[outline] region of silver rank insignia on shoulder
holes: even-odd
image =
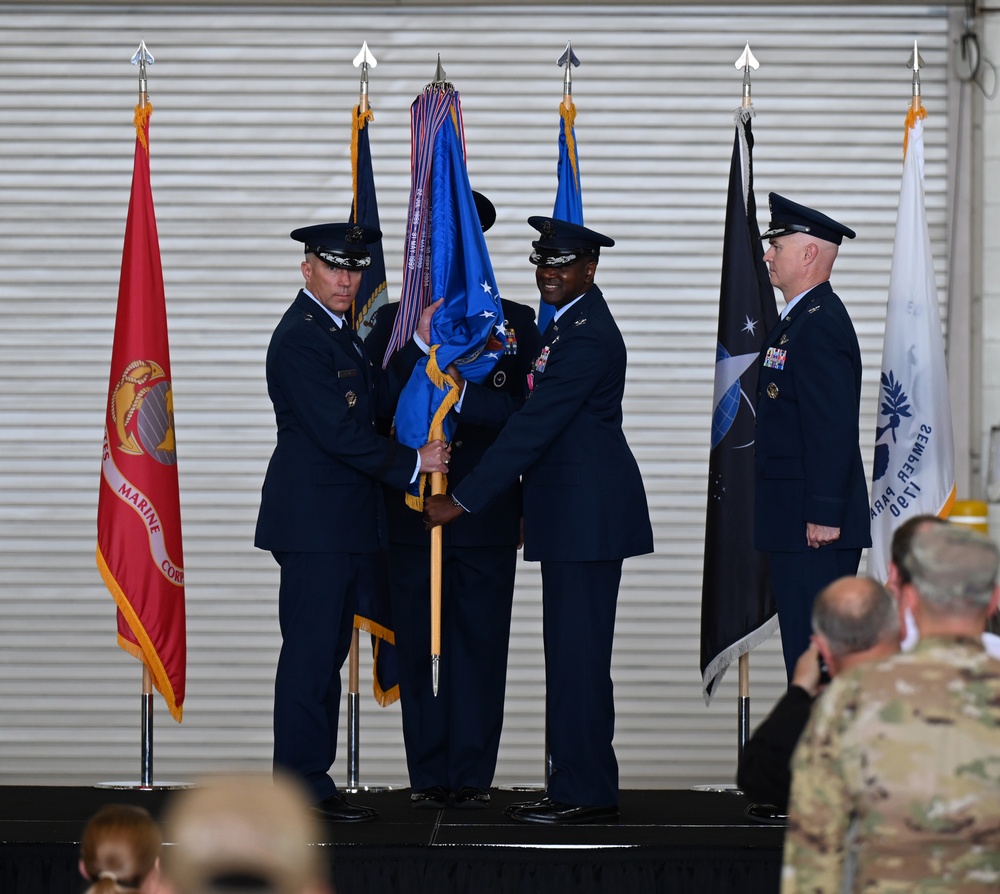
[[[807,312],[811,314],[816,312],[820,310],[821,309],[821,305],[816,305],[814,306],[809,308]]]
[[[345,395],[346,400],[349,408],[355,408],[358,399],[356,394],[352,391],[348,391]]]
[[[782,334],[782,335],[779,340],[779,344],[786,344],[789,340],[787,334]]]
[[[587,318],[583,318],[574,322],[574,326],[579,326],[583,325],[587,323]]]
[[[779,388],[774,382],[770,382],[767,386],[766,391],[769,398],[774,399],[778,398],[779,392]]]
[[[313,317],[312,313],[305,313],[303,319],[306,321],[312,321]]]

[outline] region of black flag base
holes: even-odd
[[[745,809],[745,815],[749,818],[759,822],[771,825],[787,825],[788,815],[782,812],[776,805],[752,803]]]
[[[689,791],[725,793],[739,795],[745,794],[735,783],[710,783],[708,784],[701,784],[690,786]]]
[[[94,784],[95,789],[131,790],[142,791],[159,791],[186,789],[197,787],[194,783],[176,781],[160,782],[153,784],[145,784],[139,781],[108,781]]]

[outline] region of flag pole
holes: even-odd
[[[153,712],[154,702],[152,676],[151,671],[146,661],[142,659],[141,731],[140,760],[140,788],[153,788]],[[138,104],[140,108],[145,108],[149,101],[146,65],[154,63],[154,59],[147,49],[143,39],[141,39],[139,48],[130,61],[138,66]]]
[[[750,704],[749,659],[750,655],[749,650],[740,655],[738,662],[738,713],[737,717],[738,727],[738,760],[742,759],[742,754],[750,733]],[[759,64],[750,50],[749,41],[747,41],[743,52],[735,64],[736,69],[742,68],[744,73],[741,109],[748,110],[752,109],[751,82],[751,69],[756,70]]]
[[[917,40],[914,40],[913,52],[907,64],[913,71],[912,80],[912,86],[911,107],[913,114],[919,114],[921,107],[921,88],[919,71],[924,62],[919,54]]]
[[[431,643],[432,685],[433,696],[437,698],[439,687],[441,644],[441,607],[442,585],[443,543],[443,529],[441,525],[431,528],[430,537],[430,621]],[[432,86],[443,91],[448,88],[446,73],[442,66],[440,54],[438,54],[436,70]],[[431,494],[436,495],[445,493],[443,473],[431,473]]]
[[[348,709],[347,747],[348,755],[348,791],[357,792],[360,786],[360,710],[359,629],[355,626],[353,630],[349,656]],[[374,67],[377,63],[364,40],[362,49],[353,61],[354,66],[361,68],[358,109],[361,116],[369,111],[368,82],[369,66]]]
[[[441,599],[442,593],[443,529],[441,524],[431,528],[430,578],[432,687],[434,696],[438,696],[441,647]],[[431,491],[432,495],[445,493],[442,473],[436,472],[431,474]]]

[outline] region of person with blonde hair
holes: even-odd
[[[99,809],[86,824],[81,841],[79,867],[82,876],[91,883],[86,894],[123,894],[127,892],[150,894],[160,891],[159,859],[162,845],[162,837],[158,826],[147,811],[140,807],[122,804],[108,804]]]

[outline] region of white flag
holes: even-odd
[[[908,518],[922,513],[946,517],[955,498],[954,448],[943,338],[924,201],[924,151],[922,118],[926,113],[922,110],[907,117],[908,144],[905,154],[889,286],[875,442],[871,512],[873,544],[868,559],[868,574],[881,581],[887,580],[892,533]]]

